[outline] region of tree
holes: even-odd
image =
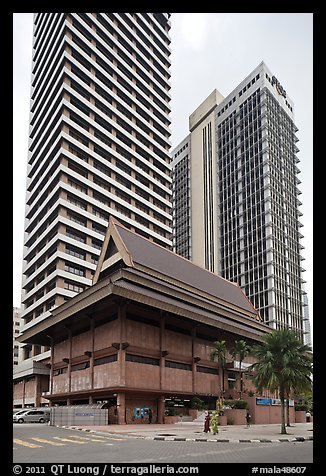
[[[231,351],[231,353],[232,357],[236,359],[238,355],[239,356],[239,360],[240,382],[240,399],[242,399],[243,385],[243,378],[242,363],[245,358],[251,351],[251,349],[249,345],[243,340],[241,340],[237,341],[236,339],[234,347]]]
[[[288,348],[288,352],[291,352],[291,360],[289,361],[288,382],[286,386],[286,394],[287,398],[286,403],[286,425],[290,427],[289,406],[289,401],[291,394],[297,394],[311,390],[312,386],[311,376],[312,368],[312,363],[311,358],[302,358],[302,354],[308,356],[307,352],[311,349],[302,343],[296,336],[294,332],[289,337]]]
[[[213,362],[217,356],[220,378],[220,397],[223,398],[224,394],[224,371],[226,364],[226,342],[225,340],[221,340],[219,341],[214,341],[214,347],[210,354],[210,358]]]
[[[285,423],[285,398],[289,393],[291,388],[298,389],[310,382],[312,371],[312,360],[309,354],[310,348],[302,343],[302,341],[294,331],[287,329],[282,329],[278,330],[274,330],[263,337],[263,343],[252,347],[252,354],[258,358],[259,361],[250,366],[249,370],[255,372],[254,383],[261,394],[265,388],[272,392],[278,391],[281,402],[281,434],[287,434]]]

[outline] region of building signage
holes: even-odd
[[[281,399],[277,398],[273,398],[275,399],[271,399],[271,405],[281,405]]]
[[[271,404],[271,400],[270,398],[266,398],[256,397],[256,405],[269,405]]]
[[[281,399],[277,398],[273,398],[272,400],[271,398],[271,405],[281,405]],[[294,401],[295,400],[291,399],[289,401],[289,406],[292,407],[294,406]],[[286,399],[285,402],[286,404]]]
[[[286,98],[286,92],[280,83],[275,76],[272,76],[272,85],[276,85],[275,86],[279,94]]]
[[[149,416],[149,407],[144,408],[134,407],[134,418],[137,419],[142,419]]]

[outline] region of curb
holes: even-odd
[[[129,438],[144,439],[148,440],[161,441],[180,441],[205,442],[228,443],[265,443],[296,442],[313,441],[313,436],[304,437],[302,436],[287,438],[284,437],[276,439],[261,438],[251,439],[232,439],[218,438],[214,439],[202,438],[171,437],[157,436],[152,436],[128,435],[118,434],[122,436]],[[71,430],[75,430],[87,432],[92,433],[104,433],[99,431],[71,426],[63,426],[55,425],[58,427]]]

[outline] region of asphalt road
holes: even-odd
[[[228,443],[180,441],[156,441],[148,439],[138,439],[130,437],[117,435],[98,435],[76,430],[71,430],[49,426],[45,424],[26,424],[13,424],[13,463],[20,463],[135,463],[175,463],[179,464],[216,463],[282,463],[302,464],[313,462],[313,441],[300,442],[258,443]]]

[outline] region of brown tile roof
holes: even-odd
[[[129,230],[119,223],[116,219],[109,221],[116,229],[125,247],[128,251],[131,257],[133,262],[178,281],[209,294],[214,297],[253,313],[259,318],[258,312],[244,293],[238,284],[229,281],[220,276],[192,263],[192,262],[176,254]]]

